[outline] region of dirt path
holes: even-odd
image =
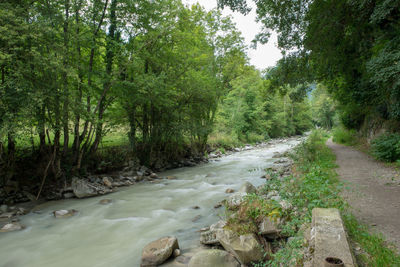
[[[339,167],[337,170],[341,180],[345,183],[344,197],[352,207],[355,215],[360,221],[369,225],[378,232],[382,233],[388,241],[393,242],[400,252],[400,181],[399,172],[378,162],[368,155],[361,152],[353,148],[334,143],[329,139],[327,144],[337,156],[337,163]]]

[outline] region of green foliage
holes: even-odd
[[[355,1],[313,0],[293,1],[285,0],[277,2],[273,1],[254,1],[257,9],[257,19],[263,23],[263,28],[255,40],[262,43],[267,42],[272,28],[278,33],[278,45],[283,51],[284,57],[278,62],[278,66],[274,71],[274,84],[283,86],[287,84],[293,86],[300,83],[306,91],[305,83],[317,81],[324,84],[333,97],[338,103],[342,124],[349,129],[359,129],[365,117],[371,114],[377,114],[381,119],[400,121],[400,67],[398,63],[400,59],[400,28],[398,27],[400,19],[400,1]],[[239,11],[246,12],[244,0],[219,0],[220,5],[238,9]],[[324,119],[324,124],[329,124],[329,119],[319,117],[317,121]],[[322,110],[329,111],[328,105]]]
[[[282,214],[288,219],[282,230],[282,234],[295,237],[291,242],[279,244],[280,250],[274,255],[273,259],[264,263],[260,263],[256,266],[294,266],[296,262],[301,266],[303,257],[302,252],[303,247],[302,226],[311,223],[312,209],[316,207],[327,208],[338,208],[342,215],[346,229],[349,234],[351,241],[357,243],[365,253],[357,256],[357,261],[360,266],[396,266],[400,264],[400,258],[394,251],[387,247],[383,238],[379,235],[369,233],[368,227],[359,223],[351,213],[347,203],[341,198],[341,192],[343,185],[337,178],[335,160],[335,156],[329,148],[325,145],[328,135],[323,131],[319,130],[313,132],[306,141],[299,145],[291,155],[295,162],[295,175],[287,177],[281,181],[278,179],[269,179],[265,186],[265,190],[279,190],[282,197],[296,208],[297,213]]]
[[[243,202],[237,208],[235,213],[231,213],[233,212],[226,207],[226,216],[227,222],[226,226],[230,229],[240,234],[254,233],[258,235],[258,225],[264,217],[269,217],[272,219],[274,219],[281,216],[281,210],[279,204],[273,201],[264,199],[258,195],[254,194],[247,194]]]
[[[263,88],[263,81],[261,78],[260,73],[253,68],[245,68],[236,79],[232,80],[230,84],[232,88],[223,99],[217,115],[220,130],[237,137],[238,140],[245,142],[250,141],[248,136],[252,133],[257,134],[262,134],[265,129],[263,126],[263,122],[264,112],[262,106],[261,92]]]
[[[295,161],[295,175],[286,177],[282,180],[278,179],[269,179],[265,186],[265,191],[278,190],[282,198],[292,205],[296,209],[291,209],[282,214],[286,219],[282,229],[282,235],[292,237],[296,237],[290,242],[279,244],[280,249],[271,260],[264,263],[261,263],[257,266],[296,266],[296,262],[301,267],[303,259],[302,250],[304,245],[303,240],[302,226],[311,223],[312,209],[316,207],[335,207],[344,210],[345,204],[340,196],[340,191],[342,186],[338,181],[334,170],[335,166],[335,156],[325,144],[327,137],[326,132],[321,130],[314,130],[306,140],[298,146],[295,149],[290,155]]]
[[[326,87],[319,83],[312,92],[311,104],[312,108],[312,116],[314,124],[320,127],[327,129],[331,129],[335,125],[335,121],[336,111],[334,102],[327,91]]]
[[[372,140],[371,145],[371,151],[374,156],[379,159],[385,161],[390,162],[394,162],[400,159],[400,134],[396,133],[392,133],[390,134],[384,134]]]
[[[251,143],[266,140],[272,137],[289,136],[297,134],[301,134],[311,128],[311,115],[310,104],[304,95],[298,95],[298,88],[287,87],[283,90],[275,90],[267,74],[263,79],[258,71],[251,68],[245,68],[237,78],[231,82],[232,88],[223,100],[219,107],[216,119],[216,131],[229,135],[241,142]]]
[[[351,240],[359,245],[366,253],[360,254],[356,256],[357,263],[361,266],[400,266],[400,256],[395,252],[395,248],[388,247],[387,243],[382,235],[377,233],[371,234],[368,225],[360,224],[357,220],[353,215],[349,213],[345,213],[343,217],[345,226]]]
[[[221,132],[215,132],[210,135],[210,136],[208,140],[208,144],[213,148],[222,147],[225,149],[236,148],[234,147],[239,147],[244,144],[235,137]]]
[[[233,82],[239,75],[250,84],[255,75],[241,70],[250,69],[243,38],[230,18],[223,17],[218,10],[207,11],[198,5],[187,7],[179,0],[133,1],[121,0],[99,1],[47,1],[31,2],[23,0],[15,2],[3,0],[0,4],[0,171],[5,181],[19,176],[14,171],[14,163],[20,160],[16,157],[30,148],[30,153],[47,164],[50,158],[49,176],[59,178],[93,165],[101,157],[107,156],[97,150],[104,147],[124,145],[128,146],[129,156],[138,157],[142,164],[154,165],[158,159],[174,160],[190,152],[202,154],[205,150],[209,135],[213,130],[218,105],[223,97],[235,86],[247,91],[245,83]],[[239,134],[253,127],[254,110],[261,109],[251,89],[246,97],[245,109],[235,115],[239,118],[243,118],[244,124],[236,127]],[[127,132],[127,138],[120,138],[112,133],[121,130]],[[250,132],[248,140],[258,139],[258,135]]]
[[[349,130],[341,126],[339,126],[333,129],[333,140],[334,142],[346,145],[355,145],[357,142],[356,131],[354,130]]]

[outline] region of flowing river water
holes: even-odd
[[[20,222],[28,227],[19,232],[0,233],[0,267],[125,267],[140,266],[142,248],[148,243],[163,236],[176,235],[182,249],[199,246],[199,229],[216,222],[224,212],[222,208],[214,210],[214,205],[228,196],[224,191],[229,188],[237,190],[246,180],[256,186],[263,184],[265,180],[260,178],[266,167],[272,165],[274,152],[283,152],[299,142],[299,138],[291,138],[284,142],[235,153],[212,162],[188,168],[175,169],[159,174],[160,176],[175,175],[177,180],[160,180],[156,183],[143,183],[124,188],[117,192],[109,195],[79,200],[77,199],[49,202],[40,207],[40,214],[32,213],[22,217]],[[55,219],[51,212],[60,209],[74,209],[80,211],[77,215],[64,219]],[[105,198],[113,199],[110,205],[100,205],[98,201]],[[201,209],[192,209],[198,205]]]

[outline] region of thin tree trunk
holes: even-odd
[[[78,156],[76,164],[76,168],[78,171],[81,167],[83,156],[86,152],[87,148],[90,143],[89,139],[90,139],[91,132],[93,123],[91,123],[86,119],[82,134],[79,139],[79,145],[76,146],[81,150],[78,152]],[[91,88],[92,84],[93,63],[94,59],[95,49],[96,38],[99,31],[104,20],[106,9],[107,11],[108,1],[110,0],[106,0],[103,10],[102,15],[93,33],[92,42],[93,42],[92,47],[90,52],[89,61],[88,81],[87,83],[89,88]],[[91,98],[89,94],[87,97],[87,111],[89,115],[91,111]],[[86,141],[81,148],[81,144],[86,137]],[[93,16],[93,25],[95,22],[95,13]],[[90,129],[88,132],[89,125],[90,124]],[[95,114],[96,110],[94,113]]]
[[[80,1],[79,5],[76,6],[75,11],[76,33],[78,39],[77,44],[77,55],[78,59],[77,60],[78,78],[77,89],[78,93],[75,102],[76,107],[82,106],[82,100],[83,94],[82,90],[83,76],[81,64],[81,50],[79,37],[80,33],[80,26],[79,28],[80,19],[79,12],[81,7],[82,1]],[[73,162],[76,163],[78,159],[79,155],[79,150],[81,141],[80,136],[80,112],[79,108],[76,108],[75,111],[74,132],[73,151]]]
[[[9,183],[8,182],[12,177],[14,172],[15,158],[16,146],[14,136],[9,132],[7,136],[8,141],[7,148],[7,166],[6,168],[7,174],[5,177],[4,185],[5,184]]]
[[[136,143],[136,126],[135,109],[136,109],[135,106],[131,106],[133,107],[128,108],[128,118],[130,127],[129,136],[129,140],[132,151],[135,147]]]
[[[105,82],[103,86],[103,92],[98,104],[98,120],[96,124],[95,139],[90,149],[90,153],[94,153],[97,149],[102,137],[103,133],[103,117],[105,109],[105,105],[107,93],[110,89],[111,85],[112,67],[114,56],[114,50],[116,38],[116,9],[118,0],[112,0],[110,8],[110,24],[108,36],[107,40],[106,53],[106,73],[107,77]]]
[[[68,57],[69,35],[68,31],[69,23],[69,14],[70,2],[69,0],[65,0],[65,17],[63,31],[64,29],[64,57],[63,62],[64,68],[63,75],[64,95],[63,93],[64,98],[63,105],[63,130],[64,138],[63,157],[67,156],[69,141],[69,103],[68,80],[67,74],[68,62]]]

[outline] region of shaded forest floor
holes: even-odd
[[[377,161],[370,156],[351,147],[333,143],[331,139],[327,141],[327,146],[332,149],[336,156],[336,162],[338,166],[337,173],[339,174],[339,178],[344,184],[343,196],[352,208],[353,213],[359,221],[368,225],[378,233],[383,234],[384,238],[395,245],[398,251],[400,251],[400,219],[400,180],[399,171],[387,166],[382,163]]]

